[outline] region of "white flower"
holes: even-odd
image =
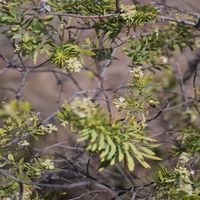
[[[81,62],[75,57],[73,57],[69,59],[66,61],[66,67],[62,69],[64,69],[64,71],[67,70],[69,72],[80,72],[83,66]]]
[[[125,98],[124,97],[120,97],[118,100],[120,101],[118,102],[124,102],[125,100]]]
[[[127,6],[126,5],[122,5],[121,7],[123,12],[125,12],[120,15],[124,18],[124,19],[128,21],[132,21],[134,18],[137,11],[136,10],[136,6],[135,5],[131,5]]]
[[[24,140],[19,143],[21,147],[22,146],[23,147],[30,146],[30,143],[26,140]]]
[[[89,99],[91,98],[85,98],[81,99],[77,97],[75,98],[74,98],[73,102],[70,103],[72,104],[70,104],[73,111],[73,112],[81,118],[84,118],[92,115],[96,113],[96,109],[95,104]]]
[[[154,105],[158,104],[160,103],[156,100],[152,99],[150,99],[149,104]]]
[[[127,106],[127,103],[125,98],[124,97],[120,97],[117,99],[115,99],[113,103],[114,103],[117,109],[124,108]]]
[[[160,58],[163,64],[167,64],[168,62],[168,58],[165,56],[161,56]]]
[[[195,46],[198,48],[200,48],[200,38],[196,37],[195,42]]]
[[[54,164],[50,159],[46,159],[43,163],[43,166],[47,169],[54,169]]]
[[[191,184],[187,183],[182,183],[182,185],[181,183],[179,187],[181,188],[178,190],[186,192],[188,195],[192,195],[193,193],[193,189]]]
[[[47,126],[49,134],[50,133],[51,133],[58,130],[57,127],[52,124],[48,124]]]
[[[139,66],[134,68],[130,71],[132,73],[134,77],[138,78],[142,78],[144,75],[143,70],[142,72],[142,68],[143,67]]]
[[[46,133],[50,133],[50,135],[53,131],[54,132],[58,130],[57,127],[51,124],[49,124],[46,126],[42,125],[40,126],[41,130],[45,132]]]
[[[191,170],[190,173],[192,176],[196,173],[195,172],[194,170]]]

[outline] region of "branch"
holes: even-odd
[[[69,13],[52,12],[51,12],[49,12],[48,15],[59,16],[63,16],[75,18],[84,19],[101,19],[108,18],[118,15],[114,13],[101,15],[89,15],[91,16],[77,14]],[[25,15],[31,16],[35,16],[35,13],[26,13]]]
[[[51,12],[47,14],[50,14],[48,15],[59,16],[65,16],[74,18],[85,19],[103,19],[108,18],[119,15],[115,13],[106,14],[102,15],[91,15],[89,16],[77,14],[67,13]],[[196,27],[197,27],[197,23],[190,21],[178,18],[176,18],[168,16],[159,16],[157,17],[161,19],[162,20],[169,21],[173,21],[178,23],[182,23],[186,25],[190,25]],[[36,14],[34,13],[27,13],[26,15],[34,16]]]
[[[158,16],[158,18],[160,18],[162,20],[166,21],[170,21],[178,23],[182,23],[183,24],[192,26],[196,27],[197,24],[194,22],[182,19],[178,18],[176,18],[168,16]]]
[[[29,70],[25,70],[27,71],[23,72],[22,78],[19,86],[17,90],[16,97],[16,98],[18,101],[21,97],[24,86],[26,81],[28,77],[28,75],[30,71]]]
[[[197,97],[197,90],[196,86],[197,72],[197,67],[196,67],[194,72],[193,81],[193,85],[194,97],[197,101],[198,100]]]

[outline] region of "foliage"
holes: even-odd
[[[200,132],[199,127],[188,126],[187,128],[183,129],[179,137],[179,140],[181,145],[184,152],[193,153],[197,153],[198,155],[200,148]]]
[[[142,36],[128,41],[129,47],[130,48],[124,48],[124,51],[126,54],[132,61],[131,67],[135,67],[133,66],[152,64],[149,67],[153,66],[153,69],[155,69],[159,70],[163,68],[167,68],[168,60],[166,56],[164,56],[166,53],[166,49],[174,50],[178,48],[182,49],[186,47],[194,48],[195,44],[195,40],[193,39],[191,34],[193,30],[193,28],[184,25],[173,23],[171,23],[170,30],[166,30],[170,28],[169,27],[165,28],[162,30],[157,30],[144,35],[140,35]],[[186,41],[185,38],[190,38]],[[172,37],[173,34],[173,39]]]
[[[81,48],[77,45],[73,44],[63,44],[65,45],[57,46],[56,46],[54,50],[53,49],[51,55],[52,53],[51,59],[52,63],[58,64],[57,65],[57,66],[67,72],[80,72],[80,71],[82,67],[82,63],[80,62],[83,60],[81,54],[84,53],[90,55],[95,55],[94,53],[88,50],[80,49]],[[79,61],[80,59],[81,61]]]
[[[133,157],[146,168],[150,168],[149,164],[144,160],[145,158],[149,159],[160,160],[150,148],[160,146],[156,144],[152,144],[152,142],[157,142],[153,139],[145,136],[146,120],[146,112],[147,104],[155,104],[159,103],[148,93],[154,88],[148,86],[150,81],[148,77],[144,77],[143,73],[141,68],[136,68],[132,71],[133,79],[129,85],[131,89],[129,94],[114,101],[114,103],[119,110],[121,112],[125,113],[124,119],[116,119],[112,120],[103,112],[101,112],[101,108],[91,102],[91,100],[86,98],[82,101],[77,98],[70,104],[67,103],[63,105],[63,110],[57,114],[58,118],[62,123],[63,125],[70,124],[72,130],[80,135],[79,141],[86,141],[86,150],[94,153],[98,153],[100,158],[100,162],[99,171],[108,166],[116,164],[118,162],[124,161],[124,165],[127,165],[129,170],[134,171],[135,163]],[[139,114],[141,117],[141,121],[136,120]],[[143,98],[138,99],[138,95]]]
[[[40,124],[39,117],[39,113],[32,111],[30,104],[27,102],[20,102],[12,101],[9,103],[5,103],[1,109],[0,113],[3,118],[2,127],[0,130],[0,169],[1,173],[7,174],[8,172],[15,175],[17,179],[21,180],[22,184],[23,182],[28,183],[25,187],[25,199],[29,199],[32,193],[31,188],[28,184],[31,184],[31,182],[41,178],[41,176],[46,170],[50,170],[54,169],[54,165],[51,160],[44,157],[31,157],[29,152],[32,147],[30,142],[32,137],[34,139],[38,139],[42,136],[52,132],[57,131],[57,128],[51,124],[47,124],[46,126]],[[1,198],[9,197],[13,199],[17,199],[18,195],[15,191],[19,191],[20,183],[18,184],[8,176],[6,176],[1,179],[0,194]]]
[[[113,12],[115,8],[115,1],[113,0],[105,1],[107,0],[101,0],[95,1],[89,0],[85,0],[79,1],[81,0],[75,1],[67,1],[67,2],[64,0],[58,1],[54,0],[50,0],[48,3],[55,11],[59,11],[68,13],[72,13],[82,15],[98,15],[105,14],[111,12]]]
[[[146,169],[150,167],[144,158],[159,160],[161,160],[157,157],[156,157],[154,152],[150,150],[154,145],[149,142],[155,142],[155,140],[145,136],[143,132],[145,127],[145,120],[144,115],[142,121],[138,123],[134,116],[125,119],[124,122],[117,120],[111,121],[105,114],[100,111],[101,109],[92,104],[92,102],[88,99],[84,99],[81,102],[79,99],[75,99],[70,106],[68,103],[63,106],[63,111],[58,113],[58,117],[63,124],[69,121],[70,127],[71,125],[73,131],[77,132],[80,136],[79,141],[86,141],[86,150],[90,151],[94,153],[98,153],[100,158],[100,162],[99,171],[110,165],[114,165],[118,162],[124,161],[125,166],[127,165],[129,170],[134,171],[135,162],[132,157],[134,156]]]
[[[24,0],[0,0],[0,33],[7,41],[13,57],[7,56],[5,52],[0,53],[0,59],[5,67],[0,70],[0,76],[9,69],[21,75],[19,84],[12,87],[0,87],[0,90],[8,90],[13,93],[10,96],[6,94],[4,99],[14,99],[1,103],[0,114],[0,199],[7,200],[43,200],[69,199],[73,189],[79,196],[71,199],[85,199],[106,198],[99,195],[105,193],[111,199],[162,199],[170,200],[179,199],[187,200],[200,199],[199,154],[200,147],[199,106],[199,91],[197,66],[200,60],[198,55],[189,65],[188,71],[193,77],[192,83],[187,83],[177,62],[173,65],[172,60],[179,51],[192,50],[199,48],[199,23],[196,15],[154,1],[150,4],[145,4],[114,0]],[[31,74],[44,72],[52,74],[56,81],[58,96],[56,111],[44,118],[45,113],[36,112],[28,102],[20,100],[27,96],[23,92]],[[122,72],[129,71],[128,76],[123,80],[116,80],[110,89],[107,83],[107,74],[119,73],[113,65],[119,62],[118,53],[126,54],[129,64],[123,63],[121,69],[119,79],[123,76]],[[68,142],[63,141],[49,145],[44,148],[42,144],[47,136],[55,132],[59,137],[63,131]],[[145,183],[147,173],[154,177],[149,185]],[[84,78],[92,82],[91,86],[86,89],[83,83]],[[78,135],[72,141],[69,131]],[[166,166],[157,170],[158,161]],[[168,154],[176,160],[176,164],[167,158]],[[35,105],[32,96],[28,99]],[[63,105],[63,97],[68,98]],[[71,90],[65,92],[65,86]],[[125,70],[128,65],[129,69]]]
[[[187,168],[187,164],[190,160],[191,154],[187,153],[182,153],[180,157],[176,167],[172,170],[168,171],[167,169],[163,168],[161,168],[158,172],[158,177],[156,181],[156,186],[154,195],[153,199],[161,199],[159,198],[166,199],[177,199],[175,198],[186,200],[200,199],[200,195],[199,178],[200,180],[199,174],[195,174],[198,173],[192,170],[190,171],[188,167]]]

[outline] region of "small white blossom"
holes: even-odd
[[[168,62],[168,58],[165,56],[161,56],[160,58],[163,64],[167,64]]]
[[[121,102],[124,102],[125,100],[125,98],[124,97],[120,97],[118,100]]]
[[[48,124],[47,127],[49,131],[47,132],[51,133],[58,130],[57,127],[52,124]]]
[[[53,124],[49,124],[46,126],[42,125],[40,126],[41,130],[47,133],[51,133],[50,134],[55,131],[57,131],[57,130],[56,126],[52,125]]]
[[[83,66],[81,62],[75,57],[73,57],[71,58],[67,60],[66,59],[66,64],[64,69],[63,67],[64,72],[66,70],[68,72],[80,72]]]
[[[21,147],[22,146],[23,147],[30,146],[30,143],[26,140],[24,140],[19,143]]]
[[[143,70],[142,72],[142,67],[140,66],[138,67],[133,68],[130,72],[132,73],[134,77],[138,78],[142,78],[144,75]]]
[[[185,164],[190,161],[191,157],[191,155],[192,154],[183,152],[180,156],[179,159],[179,163],[183,165],[184,164]]]
[[[78,98],[75,98],[71,104],[70,103],[72,110],[73,108],[73,112],[81,118],[84,118],[88,116],[92,115],[96,113],[96,109],[95,104],[91,102],[90,98],[85,98],[81,99],[77,97]]]
[[[121,109],[119,108],[123,109],[121,108],[126,108],[127,104],[127,102],[125,98],[124,97],[120,97],[117,99],[115,99],[113,103],[114,103],[117,109]]]
[[[137,11],[136,10],[136,6],[135,5],[131,5],[127,6],[126,5],[122,5],[121,7],[123,12],[125,12],[120,15],[127,21],[132,21],[134,18]]]
[[[160,104],[159,103],[157,100],[151,99],[149,100],[149,104],[154,105]]]
[[[46,159],[43,163],[43,166],[47,169],[54,169],[54,164],[50,159]]]
[[[195,172],[194,170],[191,170],[190,173],[192,176],[196,173]]]
[[[195,40],[195,44],[196,48],[200,48],[200,38],[198,37],[196,37]]]

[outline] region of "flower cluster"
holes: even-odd
[[[121,15],[122,16],[124,20],[128,21],[132,21],[134,18],[136,14],[136,6],[135,5],[131,5],[127,6],[128,5],[122,5],[121,8],[123,12]]]
[[[66,59],[66,64],[62,67],[63,71],[70,72],[80,72],[83,66],[81,62],[75,57],[73,57],[71,58],[67,60]]]
[[[180,168],[176,168],[175,171],[175,172],[179,174],[179,178],[180,177],[178,186],[177,190],[179,191],[183,191],[187,193],[188,195],[192,195],[193,191],[192,183],[190,179],[190,175],[191,175],[189,170],[185,167],[178,167]]]
[[[80,72],[83,66],[80,60],[82,60],[82,56],[80,55],[84,52],[88,52],[80,48],[78,45],[74,44],[64,44],[53,49],[52,52],[51,58],[51,62],[57,65],[57,67],[63,69],[64,72]]]
[[[18,144],[22,147],[26,147],[31,145],[30,144],[27,140],[23,140]]]
[[[71,103],[71,107],[74,113],[80,117],[80,118],[84,118],[88,116],[92,115],[96,113],[96,109],[95,105],[91,102],[90,98],[85,98],[81,99],[79,98],[75,98],[73,102]]]
[[[139,66],[134,68],[130,71],[132,73],[135,78],[141,78],[145,75],[144,74],[142,70],[142,68],[143,67]]]
[[[43,125],[40,126],[41,131],[41,135],[43,135],[43,133],[42,132],[51,134],[53,132],[57,131],[57,130],[56,126],[52,125],[53,124],[49,124],[45,126]]]
[[[126,108],[127,104],[127,102],[125,98],[124,97],[120,97],[117,99],[115,99],[113,103],[115,104],[116,108],[121,109]]]
[[[165,64],[169,63],[168,62],[168,58],[165,56],[161,56],[160,58],[162,63]]]
[[[155,106],[160,103],[159,102],[159,101],[154,99],[150,99],[149,102],[149,103],[151,106]]]
[[[200,48],[200,38],[198,37],[196,37],[195,40],[195,46],[196,48]]]
[[[175,168],[175,173],[179,174],[180,179],[179,180],[178,190],[181,191],[185,191],[188,195],[192,195],[193,192],[192,183],[190,179],[190,177],[194,171],[189,171],[186,166],[187,166],[187,164],[191,159],[192,156],[191,153],[187,153],[183,152],[180,156],[177,165],[179,167]]]
[[[43,163],[42,165],[46,168],[44,169],[54,169],[54,164],[50,159],[46,159]]]

